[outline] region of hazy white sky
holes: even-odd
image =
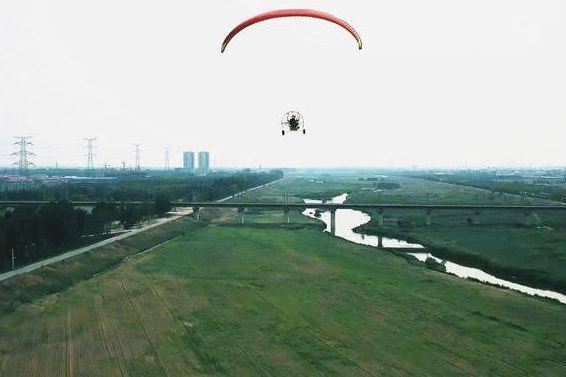
[[[163,1],[104,0],[92,1],[62,0],[0,0],[0,165],[11,164],[12,136],[33,134],[38,165],[85,165],[83,137],[98,137],[95,164],[133,164],[133,143],[143,143],[142,166],[163,166],[165,145],[171,146],[172,165],[180,165],[182,149],[210,150],[213,166],[362,166],[553,165],[566,165],[566,0],[387,0],[273,1],[269,0]],[[320,9],[340,16],[357,28],[364,40],[364,50],[358,51],[352,37],[335,25],[316,20],[285,19],[256,25],[235,38],[225,54],[218,52],[225,33],[242,20],[265,10],[295,7]],[[281,137],[279,121],[283,113],[295,109],[306,115],[307,136]]]

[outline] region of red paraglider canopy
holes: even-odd
[[[321,19],[337,24],[346,30],[356,39],[359,49],[362,49],[362,39],[355,29],[345,21],[337,17],[327,13],[315,10],[307,9],[287,9],[283,10],[279,10],[263,13],[253,17],[243,22],[234,28],[226,37],[222,45],[221,52],[223,53],[230,42],[237,34],[248,27],[260,22],[276,18],[297,17],[305,17]]]

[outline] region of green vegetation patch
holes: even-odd
[[[127,257],[148,249],[201,226],[183,219],[167,225],[154,228],[142,233],[116,242],[54,265],[48,266],[30,273],[18,276],[0,283],[0,314],[13,311],[23,303],[29,303],[54,293],[60,292],[83,280],[88,279],[97,274],[102,273],[122,263]]]

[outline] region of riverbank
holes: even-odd
[[[434,249],[428,249],[417,243],[410,243],[402,239],[385,237],[384,235],[369,235],[358,230],[372,221],[372,217],[361,211],[346,209],[335,211],[335,229],[333,235],[356,244],[370,246],[390,250],[399,256],[403,256],[405,259],[414,257],[428,266],[430,261],[434,269],[439,269],[443,272],[465,279],[472,279],[481,283],[513,290],[534,296],[555,300],[566,305],[566,295],[554,291],[539,289],[516,283],[496,277],[478,269],[455,263],[449,260],[438,258]],[[323,200],[304,199],[305,203],[312,204],[314,208],[307,209],[302,214],[314,219],[318,219],[326,224],[326,232],[331,232],[331,216],[329,211],[319,212],[315,209],[317,204],[321,204]],[[325,202],[341,204],[347,202],[348,194],[344,193]]]
[[[365,233],[395,237],[421,244],[430,249],[439,257],[482,270],[503,279],[542,289],[552,290],[566,294],[566,230],[566,219],[562,213],[537,212],[528,214],[512,211],[483,211],[478,214],[471,211],[434,211],[431,215],[431,226],[426,225],[423,211],[401,211],[391,210],[385,212],[383,226],[373,221],[361,228]],[[402,189],[382,192],[378,195],[362,190],[363,185],[350,184],[351,190],[350,202],[360,203],[379,202],[389,203],[480,204],[504,204],[521,203],[523,199],[519,196],[507,195],[496,195],[490,191],[471,187],[436,182],[420,179],[394,176],[388,179],[400,184]],[[547,205],[549,201],[533,199],[532,204]],[[377,218],[377,213],[370,212],[373,218]]]
[[[358,228],[358,231],[374,235],[381,235],[405,239],[411,242],[419,243],[442,259],[447,259],[459,264],[477,268],[503,279],[538,288],[554,290],[566,295],[566,281],[563,273],[556,272],[557,266],[552,266],[552,259],[561,257],[552,251],[560,248],[561,242],[551,241],[552,247],[547,246],[550,240],[544,238],[545,229],[533,229],[496,226],[490,226],[476,227],[465,225],[446,226],[436,225],[429,227],[408,227],[401,229],[388,226],[382,227],[373,219],[371,222]],[[548,268],[537,267],[542,263],[535,258],[545,258]],[[532,245],[532,250],[526,255],[520,251],[526,248],[525,244]],[[559,259],[555,262],[560,265]],[[477,252],[481,248],[483,252]],[[525,243],[519,246],[521,242]]]

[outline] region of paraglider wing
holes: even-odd
[[[279,10],[263,13],[253,17],[243,22],[234,28],[226,37],[222,45],[221,52],[223,53],[230,42],[239,32],[257,23],[277,18],[296,17],[302,17],[315,18],[328,21],[338,25],[345,29],[347,31],[356,39],[359,49],[362,49],[362,39],[355,29],[345,21],[337,17],[327,13],[315,10],[307,9],[287,9],[285,10]]]

